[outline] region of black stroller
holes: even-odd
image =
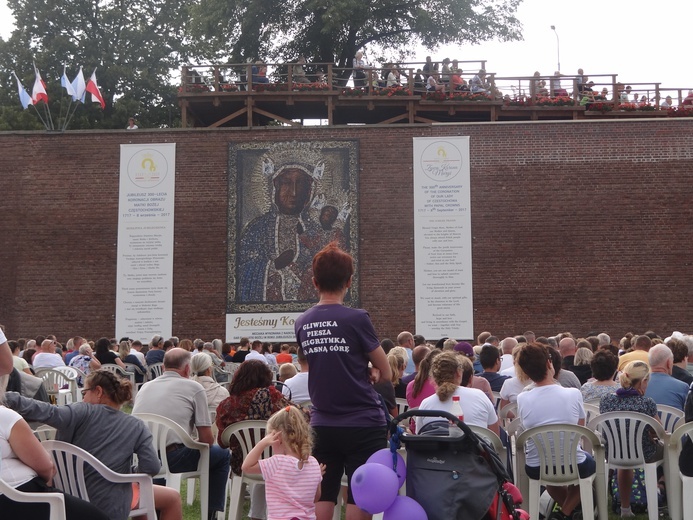
[[[429,520],[519,520],[520,516],[510,495],[502,486],[511,479],[499,457],[490,445],[456,417],[446,412],[414,409],[401,414],[392,420],[390,427],[391,439],[391,449],[397,449],[403,442],[407,453],[406,491],[408,496],[418,502],[426,512]],[[407,433],[397,425],[404,420],[416,417],[436,417],[442,419],[429,423],[416,434]]]

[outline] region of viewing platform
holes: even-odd
[[[488,71],[484,91],[451,90],[450,73],[440,74],[445,91],[430,92],[426,90],[422,64],[411,63],[385,67],[363,69],[356,80],[353,69],[339,68],[333,63],[312,63],[254,64],[187,65],[183,67],[178,97],[181,110],[183,127],[248,127],[274,125],[299,126],[305,124],[342,125],[359,124],[375,125],[460,122],[639,118],[693,116],[693,99],[687,97],[688,88],[664,88],[658,83],[630,83],[627,91],[615,74],[589,75],[590,85],[578,76],[549,76],[505,77]],[[468,85],[477,71],[485,67],[485,61],[458,62],[469,71],[458,74]],[[387,87],[387,74],[396,68],[400,85]],[[672,108],[659,106],[668,96],[672,98]],[[263,66],[269,66],[273,73],[262,75]]]

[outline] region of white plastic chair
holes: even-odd
[[[400,415],[407,411],[408,411],[409,407],[407,400],[404,398],[396,398],[396,404],[398,412],[398,415]]]
[[[34,434],[41,443],[48,440],[55,440],[57,431],[57,429],[48,425],[42,424],[33,431]]]
[[[490,429],[474,425],[468,424],[467,425],[474,433],[488,441],[493,447],[503,464],[507,466],[507,450],[498,435]],[[511,469],[506,467],[507,471]]]
[[[585,424],[589,424],[589,421],[600,414],[599,404],[589,402],[585,402],[583,405],[586,413]]]
[[[0,478],[0,494],[5,495],[7,498],[16,502],[27,503],[47,503],[49,507],[49,520],[66,520],[64,497],[61,493],[36,493],[19,491],[9,485]]]
[[[161,363],[155,363],[151,365],[148,366],[148,376],[147,380],[149,381],[154,379],[162,375],[164,370],[163,369],[163,363],[159,362]]]
[[[132,373],[136,376],[137,375],[142,375],[142,383],[134,383],[133,392],[133,401],[137,391],[140,389],[143,384],[147,382],[148,375],[147,370],[143,371],[136,365],[132,363],[124,363],[125,368],[128,372]]]
[[[76,396],[77,402],[81,402],[83,399],[82,395],[79,389],[84,383],[86,379],[87,375],[81,370],[75,367],[71,366],[67,366],[63,367],[57,367],[54,369],[65,373],[70,379],[74,379],[77,385],[74,393]]]
[[[552,424],[528,429],[517,437],[517,462],[520,490],[529,505],[530,518],[539,519],[539,508],[542,484],[558,486],[579,485],[583,519],[594,520],[594,503],[592,482],[596,484],[598,518],[608,519],[606,466],[603,447],[598,436],[591,430],[582,426],[567,424]],[[594,450],[596,469],[594,474],[586,478],[580,478],[577,459],[577,450],[583,436],[591,442]],[[525,468],[525,447],[531,439],[538,451],[540,462],[540,478],[536,480],[528,478]]]
[[[36,370],[37,377],[43,379],[43,385],[49,397],[59,405],[63,405],[69,402],[78,402],[78,391],[77,378],[69,375],[65,372],[60,370],[48,368]]]
[[[495,409],[497,414],[499,413],[500,409],[500,404],[502,399],[499,392],[494,391],[492,393],[494,397],[495,401],[494,406]]]
[[[677,408],[666,405],[657,404],[658,413],[662,425],[667,432],[671,434],[677,427],[680,421],[684,420],[684,412]]]
[[[244,459],[257,442],[262,439],[265,434],[267,421],[263,420],[248,420],[235,423],[225,428],[221,437],[222,445],[229,446],[231,438],[235,438],[239,442],[242,455]],[[242,474],[241,476],[231,473],[232,478],[229,507],[228,520],[241,520],[243,509],[243,499],[246,486],[253,483],[258,484],[263,482],[262,475],[256,475]],[[271,456],[271,448],[267,447],[263,452],[262,459]]]
[[[513,402],[508,404],[502,408],[498,414],[501,426],[507,430],[507,426],[509,425],[512,420],[517,418],[517,403]],[[509,416],[512,415],[512,417]]]
[[[190,437],[182,427],[170,419],[159,415],[147,413],[137,413],[132,414],[145,422],[153,437],[153,443],[162,464],[161,472],[153,478],[165,478],[167,487],[180,491],[180,483],[183,478],[200,478],[201,519],[208,519],[209,499],[209,474],[210,454],[209,445],[197,441]],[[168,439],[171,434],[178,438],[175,439],[189,448],[200,451],[200,458],[196,469],[189,472],[175,473],[170,470],[167,457],[167,446],[172,443]]]
[[[685,437],[693,435],[693,422],[685,423],[679,421],[679,426],[674,430],[670,437],[665,454],[668,462],[665,467],[667,468],[666,481],[666,486],[668,494],[668,509],[671,520],[679,520],[693,518],[693,477],[688,477],[679,472],[679,457]]]
[[[95,457],[83,449],[68,443],[53,440],[43,441],[42,445],[52,457],[57,470],[54,480],[54,486],[66,493],[88,501],[89,498],[84,476],[86,468],[91,467],[105,479],[114,483],[127,484],[138,483],[140,492],[138,507],[130,511],[130,517],[146,515],[147,520],[157,520],[154,502],[153,486],[151,476],[144,474],[122,474],[114,472]]]
[[[611,469],[629,469],[644,468],[646,494],[649,520],[658,520],[657,479],[657,466],[664,464],[665,474],[668,467],[667,459],[646,463],[643,448],[643,433],[646,427],[650,426],[658,437],[663,440],[666,447],[669,436],[657,420],[644,414],[629,411],[627,412],[610,412],[599,415],[589,422],[588,428],[600,433],[606,446],[607,462],[607,467]],[[671,494],[667,486],[667,495]],[[648,506],[654,503],[654,507]]]

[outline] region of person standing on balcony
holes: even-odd
[[[353,60],[353,69],[354,87],[360,88],[366,86],[366,73],[365,69],[367,69],[368,65],[365,59],[362,51],[358,51],[355,56]]]

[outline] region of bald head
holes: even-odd
[[[184,376],[184,372],[189,369],[191,353],[184,349],[178,347],[174,347],[165,352],[163,364],[166,371],[175,371]]]
[[[558,349],[562,357],[564,358],[567,356],[574,356],[576,352],[576,343],[571,337],[565,337],[559,342]]]
[[[413,335],[407,331],[402,331],[397,337],[397,341],[398,345],[404,347],[413,348],[414,342]]]
[[[653,371],[663,372],[671,374],[674,359],[672,350],[664,344],[659,344],[650,348],[648,354],[648,358],[650,366]]]
[[[477,343],[478,345],[482,345],[486,343],[489,337],[493,336],[490,332],[486,331],[485,331],[481,333],[480,333],[477,338]]]
[[[42,352],[51,353],[55,353],[55,341],[54,341],[50,339],[46,339],[42,341],[40,348]]]
[[[507,354],[512,354],[513,350],[517,345],[518,343],[516,339],[511,337],[507,337],[501,341],[501,348],[504,355]]]

